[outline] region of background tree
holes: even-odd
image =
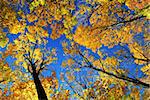
[[[45,69],[47,65],[51,64],[56,58],[55,59],[56,53],[54,48],[51,53],[42,47],[39,46],[43,46],[37,43],[35,44],[31,42],[30,41],[28,38],[23,35],[20,35],[13,43],[9,43],[8,48],[9,49],[4,52],[6,53],[3,53],[3,57],[7,57],[7,55],[11,56],[15,58],[16,58],[15,65],[18,66],[23,67],[23,69],[27,70],[32,76],[33,77],[37,92],[39,99],[45,98],[46,100],[46,94],[42,85],[40,81],[39,76],[44,69]],[[42,53],[43,52],[45,53]]]
[[[143,87],[148,88],[150,86],[148,80],[147,82],[142,79],[139,78],[138,74],[132,74],[133,72],[128,68],[123,67],[119,67],[120,65],[117,59],[117,58],[112,57],[108,57],[105,59],[99,59],[97,55],[90,52],[91,51],[85,50],[83,52],[83,48],[79,50],[79,48],[75,48],[78,46],[72,46],[65,43],[64,44],[64,50],[67,56],[68,56],[68,60],[63,62],[62,65],[67,70],[67,74],[69,69],[70,71],[68,72],[72,74],[67,76],[69,77],[73,77],[71,78],[74,83],[80,83],[78,84],[82,87],[79,88],[83,88],[83,91],[80,91],[82,95],[78,95],[79,99],[80,98],[84,97],[84,99],[88,99],[92,98],[99,99],[111,99],[113,98],[118,99],[123,97],[124,98],[137,98],[135,99],[140,98],[140,90]],[[84,84],[84,82],[80,80],[78,80],[77,76],[79,76],[81,79],[84,75],[84,73],[87,77],[87,79],[86,83],[88,84]],[[131,95],[127,95],[129,91],[130,93],[131,91]],[[75,86],[74,90],[78,89]],[[140,87],[140,89],[137,86],[138,84]],[[131,83],[132,85],[134,87],[131,87]],[[77,79],[79,82],[76,82]],[[97,71],[98,73],[94,72]],[[138,73],[138,72],[134,72],[136,73]],[[95,82],[92,81],[96,80],[95,81]],[[82,51],[83,53],[80,52]],[[117,95],[116,93],[117,91]]]
[[[140,98],[140,92],[135,93],[134,91],[138,91],[137,87],[127,89],[129,85],[125,81],[125,80],[129,82],[149,87],[149,82],[144,81],[144,76],[138,76],[141,71],[145,73],[145,78],[149,77],[148,72],[149,74],[149,45],[147,45],[148,41],[149,41],[148,37],[148,22],[149,16],[147,12],[149,8],[148,1],[144,1],[138,2],[133,0],[131,4],[130,1],[125,0],[115,1],[105,1],[101,0],[99,1],[88,1],[91,3],[80,4],[80,11],[77,15],[83,17],[80,22],[73,36],[73,41],[91,50],[97,54],[93,54],[90,50],[84,50],[82,46],[80,50],[76,50],[75,45],[72,45],[72,47],[70,50],[70,44],[67,48],[65,43],[64,46],[64,50],[69,56],[72,60],[72,62],[77,62],[73,65],[75,69],[80,68],[90,68],[99,71],[100,77],[101,81],[96,83],[102,83],[101,87],[96,87],[99,91],[95,91],[91,88],[94,93],[98,93],[96,97],[105,99],[116,98],[122,98],[125,94],[125,98]],[[127,90],[132,91],[130,95],[126,96]],[[116,94],[116,91],[120,91],[120,94]],[[104,92],[100,93],[100,90],[104,90]],[[134,3],[136,6],[133,7],[132,3]],[[112,90],[110,86],[114,85]],[[111,89],[110,90],[106,92],[107,89]],[[106,81],[107,85],[104,85]],[[103,85],[106,88],[102,88]],[[90,52],[91,53],[87,53],[87,51]],[[116,78],[115,80],[112,76]],[[142,68],[139,66],[143,66]],[[87,92],[90,93],[90,91]]]
[[[12,24],[8,25],[9,26],[2,26],[2,28],[8,28],[8,31],[13,34],[18,34],[19,32],[22,33],[18,36],[19,37],[12,42],[10,42],[7,46],[7,48],[4,53],[3,51],[2,57],[5,58],[9,56],[16,58],[15,65],[15,66],[19,66],[28,71],[32,75],[37,92],[39,100],[43,99],[46,100],[47,98],[46,93],[43,87],[39,78],[39,74],[45,69],[46,65],[48,65],[57,59],[53,56],[56,56],[56,53],[54,48],[51,52],[45,49],[46,40],[42,38],[49,36],[46,30],[44,30],[40,24],[34,25],[29,25],[31,21],[32,22],[36,20],[34,14],[30,13],[31,14],[26,15],[27,13],[26,12],[21,10],[21,7],[19,12],[18,10],[20,9],[13,9],[13,7],[8,1],[2,1],[3,4],[8,3],[5,5],[2,4],[2,6],[7,7],[5,8],[7,11],[7,8],[9,12],[5,11],[2,10],[2,13],[7,13],[11,15],[11,11],[14,11],[15,22],[12,22]],[[2,46],[0,47],[5,47],[8,42],[9,41],[2,41]],[[9,22],[9,18],[6,18],[5,15],[3,20],[2,18],[2,22],[5,24],[3,21],[5,21],[5,20]],[[30,8],[30,4],[29,6],[27,6],[24,4],[28,2],[24,2],[23,3],[22,5]],[[9,39],[6,37],[2,37],[3,40],[3,38],[7,40]],[[18,2],[17,2],[15,2],[16,5],[14,5],[15,7],[17,4]],[[12,7],[12,9],[9,9],[9,6]],[[37,1],[37,2],[42,3],[44,2]],[[28,26],[28,24],[30,28],[26,27]],[[31,28],[33,27],[34,29],[32,30]],[[28,32],[25,31],[28,29]],[[45,11],[41,11],[42,13]],[[11,23],[11,21],[13,21],[12,19],[10,22]],[[19,2],[19,3],[22,3],[22,2]],[[42,31],[42,35],[41,33]]]

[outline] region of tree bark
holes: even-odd
[[[36,87],[36,90],[38,95],[38,99],[41,100],[48,100],[47,97],[47,96],[43,87],[37,73],[33,72],[34,83]]]

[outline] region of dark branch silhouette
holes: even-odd
[[[41,100],[48,100],[46,93],[39,78],[39,72],[43,69],[45,68],[43,67],[45,63],[44,64],[44,59],[42,59],[42,61],[40,65],[40,68],[37,72],[36,67],[37,67],[36,62],[38,61],[32,62],[32,57],[30,56],[31,54],[32,53],[28,52],[29,55],[28,56],[24,55],[23,54],[24,58],[30,63],[27,63],[31,66],[32,72],[29,68],[29,67],[28,65],[28,70],[31,74],[34,80],[34,84],[35,84],[38,96],[38,99]]]
[[[127,20],[120,21],[110,25],[106,26],[101,26],[92,28],[91,31],[93,31],[93,30],[101,28],[101,31],[103,31],[118,25],[123,24],[131,23],[131,22],[147,17],[145,16],[141,15],[143,16],[138,16],[131,19]]]
[[[128,77],[129,76],[121,75],[116,75],[114,74],[101,69],[94,67],[90,61],[79,51],[79,55],[83,57],[83,58],[87,64],[87,65],[83,67],[85,67],[96,70],[97,71],[104,73],[110,76],[112,76],[118,79],[119,79],[133,83],[137,85],[141,85],[147,88],[149,88],[150,86],[150,84],[145,83],[135,78],[136,79],[132,78]],[[78,62],[78,64],[79,64],[79,63]]]
[[[0,80],[0,83],[4,82],[6,80]]]

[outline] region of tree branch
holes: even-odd
[[[0,80],[0,83],[4,82],[6,80],[2,79],[4,80]]]
[[[24,58],[29,61],[30,64],[32,64],[32,62],[29,58],[24,55],[23,56]]]
[[[44,66],[46,62],[43,61],[45,61],[44,58],[44,54],[41,55],[43,55],[42,60],[42,61],[39,66],[40,68],[37,72],[38,76],[40,72],[41,71],[46,67],[42,67]]]
[[[92,30],[93,30],[100,28],[104,28],[100,31],[106,30],[110,28],[120,24],[124,24],[135,21],[136,20],[141,19],[147,17],[145,16],[141,15],[143,16],[138,16],[131,19],[118,22],[115,23],[108,26],[101,26],[92,28]]]
[[[91,66],[86,66],[89,68],[102,72],[110,76],[112,76],[119,79],[130,82],[135,84],[145,86],[143,87],[149,88],[150,86],[150,84],[145,83],[137,79],[131,78],[127,76],[123,75],[116,75],[112,73],[104,71],[104,70]]]
[[[150,86],[150,84],[145,83],[137,79],[131,78],[127,76],[123,75],[116,75],[114,74],[101,69],[94,67],[86,57],[79,51],[79,53],[84,59],[86,63],[87,61],[87,66],[83,66],[89,68],[90,68],[95,70],[106,74],[110,76],[112,76],[118,79],[119,79],[133,83],[137,85],[141,85],[147,88],[149,88]]]
[[[136,48],[133,47],[137,52],[139,52],[144,58],[138,58],[134,56],[132,53],[130,53],[130,50],[128,48],[126,48],[127,47],[121,46],[124,49],[129,53],[131,57],[136,60],[141,60],[141,61],[150,62],[150,59],[147,57],[143,53],[136,49]],[[128,56],[124,56],[124,57],[128,57]],[[145,59],[144,59],[145,58]]]
[[[76,91],[75,90],[64,77],[64,80],[72,90],[72,91],[83,99],[85,99]]]

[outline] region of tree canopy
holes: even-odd
[[[150,9],[149,0],[0,0],[0,76],[0,99],[9,100],[17,99],[18,100],[22,99],[37,100],[53,100],[58,99],[63,100],[70,99],[89,100],[87,99],[102,100],[127,99],[131,100],[133,99],[138,100],[142,99],[146,100],[150,100],[150,38],[149,29]]]

